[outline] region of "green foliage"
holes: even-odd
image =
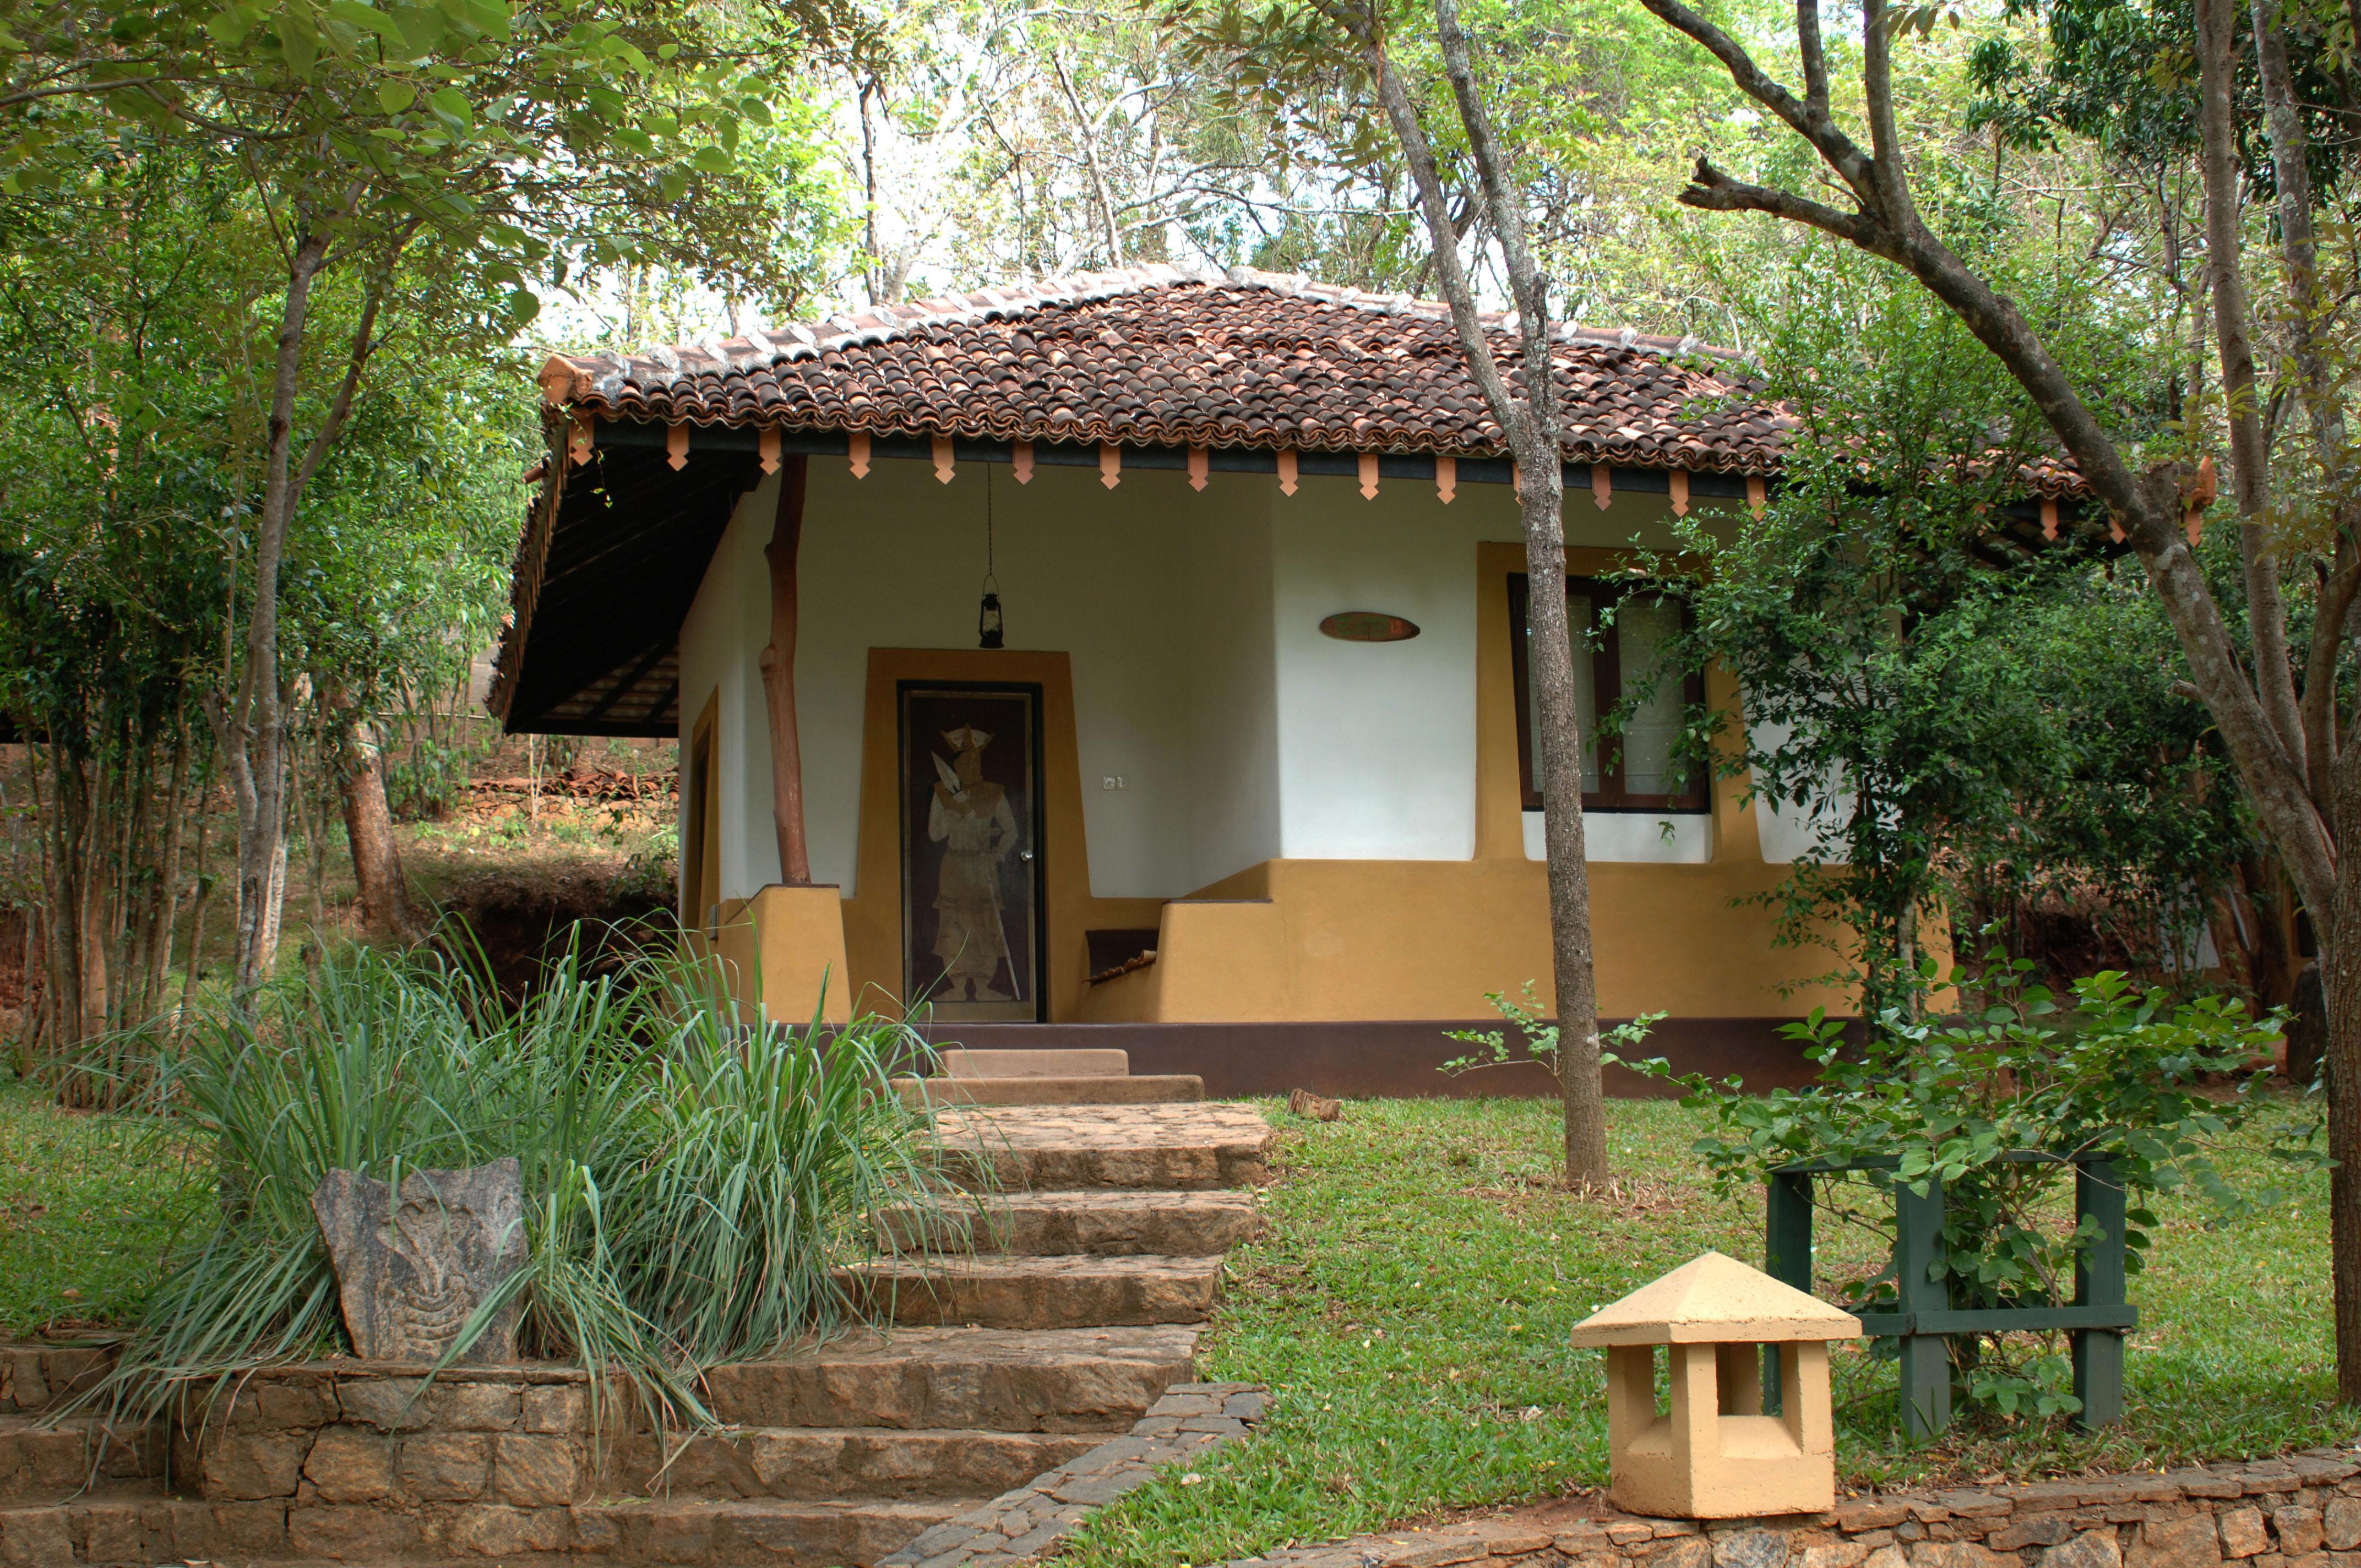
[[[2159,171],[2195,156],[2199,146],[2197,67],[2190,45],[2197,31],[2192,0],[2006,0],[2004,15],[2035,24],[2034,36],[2002,31],[1980,41],[1969,58],[1969,129],[1989,128],[2018,148],[2049,148],[2067,136],[2085,138],[2116,158]],[[2353,23],[2341,5],[2301,0],[2285,8],[2285,38],[2294,97],[2304,120],[2314,191],[2328,197],[2348,175],[2357,148],[2345,122],[2349,110]],[[2263,107],[2250,16],[2234,12],[2235,114],[2257,133],[2238,137],[2238,171],[2257,201],[2273,201],[2275,183],[2267,140],[2259,134]]]
[[[819,45],[857,41],[862,27],[849,8],[822,0],[719,13],[678,0],[534,0],[517,5],[467,0],[114,0],[72,7],[0,5],[6,88],[0,92],[0,189],[14,194],[76,179],[104,142],[183,141],[224,148],[240,160],[293,232],[328,225],[342,250],[380,266],[415,235],[437,241],[453,280],[497,302],[508,325],[522,325],[538,311],[534,279],[635,259],[667,258],[746,291],[785,280],[763,242],[779,230],[776,187],[742,170],[737,152],[799,117],[775,62]],[[725,218],[742,225],[735,245],[704,225]]]
[[[1874,260],[1825,241],[1806,247],[1806,269],[1755,297],[1772,329],[1762,356],[1765,391],[1788,402],[1799,425],[1780,488],[1761,518],[1692,519],[1682,555],[1658,572],[1696,610],[1682,663],[1718,662],[1738,680],[1746,721],[1708,715],[1689,751],[1692,767],[1717,767],[1809,822],[1813,843],[1769,901],[1784,940],[1834,948],[1833,982],[1860,988],[1867,1013],[1915,1005],[1924,987],[1919,938],[1947,894],[1969,886],[1991,903],[2059,890],[2115,896],[2142,956],[2223,876],[2246,837],[2234,790],[2213,786],[2222,763],[2204,752],[2202,712],[2171,694],[2179,667],[2167,628],[2084,535],[2070,532],[2038,555],[2009,538],[2008,522],[2035,514],[2025,477],[2050,442],[2041,412],[1953,315]],[[2139,384],[2143,366],[2119,346],[2062,334],[2060,352],[2081,351],[2125,384]],[[1719,724],[1730,743],[1714,751],[1704,730]],[[2032,310],[2052,285],[2027,278]]]
[[[710,966],[643,957],[618,974],[592,976],[571,952],[513,1006],[470,968],[427,954],[353,949],[328,959],[306,981],[271,985],[250,1009],[221,1008],[159,1072],[159,1135],[209,1144],[218,1173],[218,1209],[182,1241],[117,1370],[97,1396],[119,1411],[153,1412],[182,1385],[216,1387],[242,1367],[347,1348],[311,1195],[330,1169],[354,1169],[393,1182],[405,1168],[465,1167],[511,1155],[522,1164],[529,1262],[478,1314],[470,1337],[500,1301],[522,1295],[529,1350],[619,1372],[650,1415],[689,1424],[709,1420],[694,1386],[701,1369],[839,1327],[849,1309],[830,1270],[869,1247],[868,1215],[887,1201],[932,1201],[939,1182],[929,1125],[886,1087],[887,1073],[925,1047],[900,1026],[868,1018],[841,1028],[746,1028]]]
[[[1521,1059],[1538,1062],[1563,1086],[1559,1024],[1546,1018],[1532,981],[1527,981],[1515,999],[1503,992],[1486,992],[1486,1001],[1519,1036],[1511,1042],[1506,1030],[1473,1031],[1445,1030],[1445,1037],[1484,1047],[1483,1053],[1455,1058],[1442,1064],[1438,1070],[1455,1078],[1484,1068],[1510,1065]],[[1661,1012],[1642,1014],[1601,1034],[1601,1047],[1613,1052],[1639,1049],[1654,1025],[1668,1014]]]
[[[1853,1047],[1845,1024],[1820,1012],[1785,1029],[1819,1069],[1813,1088],[1755,1095],[1698,1075],[1675,1077],[1659,1062],[1634,1065],[1685,1086],[1691,1105],[1712,1112],[1716,1124],[1695,1146],[1725,1197],[1763,1184],[1773,1172],[1805,1164],[1840,1168],[1814,1179],[1815,1202],[1836,1220],[1880,1237],[1888,1259],[1874,1271],[1854,1270],[1831,1281],[1836,1297],[1852,1311],[1894,1310],[1899,1306],[1891,1253],[1894,1190],[1943,1190],[1945,1260],[1939,1277],[1953,1310],[2047,1306],[2070,1300],[2075,1266],[2098,1238],[2090,1224],[2070,1224],[2074,1159],[2103,1157],[2129,1194],[2196,1190],[2224,1214],[2244,1212],[2251,1201],[2224,1183],[2209,1152],[2253,1117],[2259,1101],[2207,1091],[2212,1080],[2251,1084],[2266,1075],[2283,1018],[2253,1019],[2240,1002],[2211,995],[2176,1003],[2161,992],[2138,994],[2114,970],[2075,981],[2065,1013],[2047,987],[2026,981],[2032,964],[1993,952],[1981,974],[1952,974],[1949,984],[1987,1001],[1968,1021],[1938,1024],[1888,1011]],[[1970,1400],[2004,1415],[2071,1412],[2065,1362],[2045,1338],[1953,1335],[1958,1380]],[[2125,1234],[2127,1270],[2139,1270],[2156,1215],[2134,1205]],[[1893,1162],[1885,1168],[1841,1171],[1861,1162]]]
[[[2257,837],[2234,770],[2203,708],[2175,687],[2186,670],[2161,607],[2138,576],[2084,560],[2039,573],[2010,598],[1959,671],[1960,705],[2013,704],[2003,693],[2031,691],[2038,783],[2018,793],[2010,809],[1953,823],[1943,869],[1955,930],[1998,932],[2003,946],[2023,954],[2047,935],[2048,911],[2069,912],[2106,963],[2132,963],[2145,975],[2185,981],[2194,967],[2193,938],[2211,895],[2229,883],[2235,866],[2257,850]]]

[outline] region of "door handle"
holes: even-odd
[[[1020,850],[1019,854],[1021,860],[1029,862],[1034,859],[1033,851],[1029,848]]]

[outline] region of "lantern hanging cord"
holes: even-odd
[[[987,481],[987,567],[985,584],[986,588],[996,588],[994,567],[994,468],[987,463],[984,466]]]

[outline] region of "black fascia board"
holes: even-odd
[[[689,425],[689,451],[752,453],[760,448],[758,426]],[[593,443],[625,447],[662,447],[669,441],[669,427],[660,422],[598,420]],[[1206,449],[1209,472],[1276,474],[1277,452],[1268,448],[1213,447]],[[1124,468],[1186,471],[1190,448],[1186,446],[1117,444]],[[1101,443],[1032,442],[1034,465],[1096,468],[1101,463]],[[844,432],[779,429],[780,453],[842,456],[850,453]],[[1297,471],[1303,477],[1357,477],[1361,453],[1296,449]],[[1617,492],[1669,495],[1669,469],[1609,465],[1610,487]],[[1514,461],[1506,457],[1462,456],[1456,459],[1455,477],[1459,483],[1505,485],[1514,483]],[[1691,470],[1688,489],[1694,499],[1744,499],[1748,493],[1747,476]],[[933,438],[876,435],[870,442],[871,459],[933,460]],[[1433,480],[1435,467],[1434,455],[1378,453],[1378,475],[1385,478]],[[953,437],[953,462],[1013,463],[1014,442]],[[1591,466],[1569,462],[1563,466],[1563,482],[1568,489],[1588,488]],[[1773,490],[1780,483],[1774,475],[1764,481]]]

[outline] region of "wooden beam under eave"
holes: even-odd
[[[771,583],[772,637],[759,659],[769,719],[774,823],[783,883],[790,886],[810,886],[811,880],[802,796],[799,731],[793,676],[797,628],[798,557],[808,457],[795,453],[782,456],[774,533],[764,551]]]

